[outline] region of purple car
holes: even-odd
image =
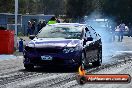
[[[26,46],[23,53],[24,55],[24,67],[28,70],[30,70],[34,68],[34,66],[64,66],[71,67],[75,68],[81,66],[79,65],[84,65],[82,66],[87,67],[88,64],[91,63],[95,66],[97,66],[101,65],[102,61],[102,44],[100,35],[96,33],[94,29],[92,27],[85,25],[87,24],[71,23],[58,23],[56,24],[52,24],[48,25],[40,30],[38,34],[36,36],[32,35],[30,37],[31,40]]]

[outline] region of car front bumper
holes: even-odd
[[[25,64],[33,64],[35,66],[46,66],[44,65],[53,66],[61,66],[59,65],[64,66],[73,66],[80,65],[81,59],[81,51],[77,51],[70,53],[64,54],[66,53],[54,53],[56,54],[52,53],[42,53],[44,54],[40,53],[34,53],[36,52],[32,53],[31,53],[24,51],[24,58],[25,58],[23,62]],[[42,60],[41,56],[51,56],[52,58],[52,60]]]

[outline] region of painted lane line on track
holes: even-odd
[[[118,53],[132,53],[132,51],[115,51]]]
[[[0,55],[0,61],[9,60],[15,60],[13,59],[23,58],[23,56],[19,56],[7,55]]]

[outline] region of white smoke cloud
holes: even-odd
[[[116,47],[117,43],[117,36],[116,35],[116,39],[114,42],[113,40],[114,32],[111,31],[111,29],[115,30],[116,24],[116,23],[113,18],[107,17],[105,17],[101,18],[101,14],[98,12],[93,12],[93,13],[89,15],[84,17],[84,20],[87,25],[91,25],[96,31],[98,33],[101,35],[102,42],[103,54],[103,58],[104,56],[103,60],[107,60],[108,59],[104,57],[110,56],[115,54],[114,53],[120,49],[121,48],[123,47],[118,47],[118,48]]]

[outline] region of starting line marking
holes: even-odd
[[[132,51],[115,51],[118,53],[132,53]]]

